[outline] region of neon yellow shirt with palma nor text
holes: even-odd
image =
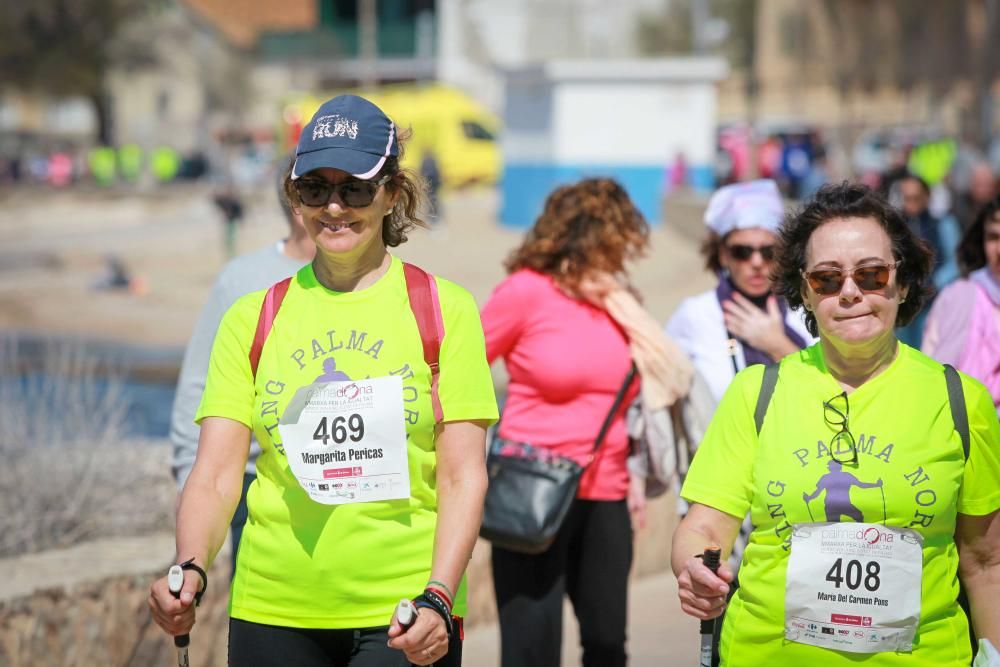
[[[825,422],[823,404],[843,391],[826,369],[820,344],[782,359],[778,381],[759,438],[755,432],[754,413],[764,367],[755,365],[738,374],[721,401],[680,493],[684,498],[741,518],[749,511],[755,525],[740,568],[740,585],[726,612],[720,649],[723,666],[780,665],[969,665],[971,656],[966,617],[956,603],[958,555],[954,539],[957,512],[980,517],[1000,509],[1000,427],[988,391],[972,377],[961,376],[970,427],[970,453],[967,461],[951,415],[942,364],[901,343],[898,355],[886,370],[849,394],[849,427],[859,450],[859,464],[842,466],[854,480],[844,494],[832,494],[822,480],[831,470],[829,444],[838,430]],[[785,586],[792,524],[859,520],[913,529],[924,535],[921,614],[912,653],[851,654],[784,640]]]
[[[248,492],[249,517],[242,537],[230,602],[230,616],[257,623],[304,628],[362,628],[388,625],[398,599],[419,595],[430,575],[437,516],[435,425],[430,392],[431,371],[423,359],[421,338],[409,304],[401,262],[394,257],[387,273],[368,289],[341,294],[319,284],[310,265],[301,269],[293,279],[262,352],[255,382],[252,376],[248,357],[265,291],[256,292],[239,299],[225,315],[215,338],[206,387],[196,420],[211,416],[233,419],[252,428],[263,449],[257,463],[257,478]],[[277,427],[279,417],[298,388],[319,381],[390,376],[402,377],[411,495],[410,499],[328,506],[310,500],[289,469]],[[467,290],[436,277],[445,333],[440,353],[439,395],[445,421],[497,420],[497,408],[477,306]],[[456,593],[455,614],[466,613],[465,580]]]

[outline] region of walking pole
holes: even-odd
[[[417,614],[417,609],[409,599],[401,599],[396,608],[395,616],[404,633],[416,622]],[[413,667],[413,663],[408,663]]]
[[[184,575],[183,570],[180,565],[174,565],[169,568],[167,577],[169,589],[175,598],[179,598],[184,580]],[[179,635],[174,637],[174,643],[177,650],[177,661],[178,667],[190,667],[188,652],[188,648],[190,641],[189,634]]]
[[[809,504],[809,497],[807,493],[803,492],[803,498],[805,502],[810,519],[810,523],[816,523],[812,515],[811,508]]]
[[[880,485],[879,488],[881,493],[883,509],[883,526],[887,525],[886,507],[884,489],[884,485]]]
[[[404,633],[415,623],[417,615],[417,611],[411,600],[405,598],[400,600],[396,608],[395,616]]]
[[[715,624],[717,619],[711,619],[709,620],[702,620],[700,624],[701,646],[699,658],[699,667],[712,667],[713,661],[713,644]],[[713,546],[705,549],[702,556],[702,560],[705,566],[709,568],[713,573],[717,573],[720,565],[721,549]]]

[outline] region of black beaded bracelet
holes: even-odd
[[[450,608],[441,596],[431,590],[425,590],[423,594],[413,599],[414,605],[419,608],[429,608],[439,615],[445,623],[447,634],[450,640],[453,633],[453,625]]]

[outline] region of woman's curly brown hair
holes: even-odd
[[[398,157],[388,157],[380,171],[371,180],[376,181],[387,175],[392,177],[385,185],[386,189],[391,192],[399,190],[400,194],[392,210],[384,216],[382,226],[382,239],[387,247],[395,247],[407,241],[407,233],[416,227],[428,228],[427,223],[420,217],[427,208],[426,187],[422,178],[411,170],[400,166],[406,144],[412,136],[412,131],[407,129],[397,133]],[[294,160],[286,170],[283,181],[283,190],[285,198],[291,207],[297,209],[302,206],[291,176]]]
[[[806,251],[810,237],[822,225],[836,218],[862,218],[877,221],[889,238],[894,259],[900,262],[896,269],[896,284],[907,295],[898,308],[895,326],[905,326],[917,315],[932,292],[931,279],[933,253],[928,245],[912,231],[901,212],[892,206],[881,196],[867,186],[846,181],[839,184],[826,184],[797,211],[786,218],[779,231],[779,239],[772,276],[775,292],[785,297],[790,308],[796,309],[804,306],[802,272],[806,267]],[[819,334],[815,313],[806,310],[805,321],[808,331],[815,336]]]
[[[559,187],[548,196],[542,212],[520,246],[512,252],[504,265],[509,272],[527,269],[554,276],[563,287],[574,291],[584,276],[593,271],[603,271],[614,274],[622,271],[626,262],[636,259],[643,254],[649,244],[649,226],[622,186],[614,180],[606,178],[588,178],[571,185]]]

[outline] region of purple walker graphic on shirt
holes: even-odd
[[[325,382],[346,381],[351,381],[351,378],[344,372],[337,370],[335,359],[332,356],[327,358],[323,362],[323,368],[324,372],[316,378],[315,383]]]
[[[850,487],[857,487],[862,489],[879,488],[882,494],[883,518],[882,522],[884,526],[886,519],[885,499],[882,478],[873,483],[860,481],[853,473],[843,471],[843,466],[839,461],[831,460],[828,465],[829,471],[818,480],[816,490],[811,494],[803,492],[803,496],[811,521],[815,522],[809,502],[815,499],[825,490],[824,508],[827,522],[840,523],[843,516],[860,523],[865,523],[863,512],[850,501]]]

